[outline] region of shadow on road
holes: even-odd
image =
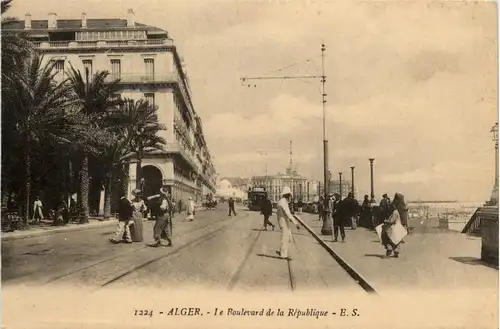
[[[377,254],[366,254],[363,256],[368,257],[373,257],[384,258],[385,255]]]
[[[478,258],[472,257],[449,257],[449,259],[465,264],[469,265],[478,266],[483,266],[498,270],[499,269],[498,266],[497,266],[490,264],[487,263]]]
[[[261,254],[257,254],[257,256],[262,257],[271,258],[281,260],[282,260],[284,259],[277,256],[271,255]]]

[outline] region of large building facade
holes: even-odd
[[[87,19],[87,14],[82,14],[81,19],[58,20],[56,14],[51,13],[48,20],[31,20],[31,16],[27,14],[24,21],[13,21],[2,27],[11,30],[28,33],[32,41],[43,55],[45,61],[55,61],[59,77],[63,79],[71,64],[76,70],[89,71],[91,77],[97,71],[110,71],[109,81],[120,80],[120,97],[125,98],[146,100],[158,107],[157,120],[167,128],[159,133],[168,142],[164,151],[150,152],[142,159],[141,182],[157,190],[162,186],[169,186],[175,200],[184,200],[190,197],[201,202],[202,195],[216,192],[215,170],[204,136],[202,123],[192,103],[189,84],[184,65],[172,40],[165,30],[135,22],[134,11],[128,10],[127,19]],[[136,160],[132,159],[129,168],[129,194],[136,186]]]
[[[279,173],[275,175],[259,176],[252,176],[252,185],[256,187],[264,187],[268,193],[271,201],[276,202],[281,198],[282,189],[286,186],[291,188],[293,197],[295,201],[301,200],[304,202],[310,202],[314,201],[314,197],[315,191],[311,190],[313,186],[307,178],[299,175],[296,171],[292,171],[288,169],[286,173]]]

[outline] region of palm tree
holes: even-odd
[[[49,62],[43,66],[43,57],[35,54],[17,63],[16,70],[16,79],[8,80],[2,87],[2,127],[8,127],[7,131],[3,130],[2,135],[14,139],[19,142],[18,147],[22,148],[22,157],[25,168],[24,175],[25,220],[28,221],[29,214],[31,182],[30,178],[32,161],[31,156],[31,150],[38,143],[45,140],[50,140],[58,144],[71,143],[77,124],[81,119],[65,111],[69,107],[68,88],[64,82],[57,83],[54,79],[55,72],[54,67],[55,63]]]
[[[139,188],[140,185],[142,161],[146,153],[159,150],[160,151],[164,150],[164,146],[166,145],[166,140],[157,133],[166,129],[164,126],[158,123],[157,114],[157,108],[144,100],[139,100],[135,101],[131,100],[126,100],[124,110],[128,118],[125,124],[127,125],[128,133],[131,139],[132,149],[135,154],[137,163],[136,170],[136,188]]]
[[[2,66],[2,91],[6,82],[16,78],[17,74],[17,66],[27,57],[34,52],[34,48],[31,42],[27,38],[27,33],[16,33],[4,28],[16,19],[14,18],[4,16],[10,7],[13,0],[5,0],[0,2],[2,18],[1,23],[2,28],[1,33]]]
[[[115,96],[118,91],[118,80],[108,83],[107,78],[110,72],[104,71],[96,72],[90,80],[88,70],[85,71],[85,77],[83,77],[81,71],[75,69],[71,66],[69,72],[69,80],[73,95],[72,98],[75,102],[79,112],[87,118],[86,122],[88,125],[88,131],[94,131],[98,133],[102,131],[103,118],[105,117],[108,111],[120,105],[122,101]],[[79,200],[82,213],[81,222],[88,222],[89,212],[89,205],[88,201],[89,193],[89,155],[90,151],[88,147],[83,145],[81,152],[82,156],[80,171],[80,193]]]

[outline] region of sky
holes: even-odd
[[[321,85],[319,79],[259,80],[242,84],[240,77],[321,75],[321,44],[325,43],[326,121],[329,150],[329,167],[335,179],[339,172],[350,178],[350,167],[355,166],[355,180],[359,193],[369,193],[370,183],[369,157],[375,158],[375,194],[402,192],[409,199],[479,201],[489,199],[494,181],[494,149],[490,129],[497,120],[498,78],[497,8],[494,2],[425,1],[326,1],[230,0],[180,1],[140,0],[128,1],[66,0],[61,7],[61,1],[43,0],[43,7],[35,0],[15,0],[9,15],[21,18],[29,11],[33,20],[46,19],[51,11],[57,12],[59,18],[80,18],[83,11],[91,18],[126,18],[127,8],[133,8],[137,21],[162,28],[169,32],[186,64],[196,111],[201,117],[206,138],[217,172],[222,176],[247,176],[265,174],[266,162],[268,174],[284,172],[289,162],[289,140],[293,141],[293,165],[299,173],[312,179],[321,179],[323,171],[323,151]]]

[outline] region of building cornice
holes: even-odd
[[[113,51],[119,53],[133,53],[137,52],[142,53],[147,51],[150,52],[152,51],[159,52],[163,51],[168,52],[172,52],[175,47],[171,46],[163,46],[143,45],[125,46],[116,46],[94,47],[53,47],[45,48],[39,47],[36,49],[43,53],[104,53],[108,51]]]

